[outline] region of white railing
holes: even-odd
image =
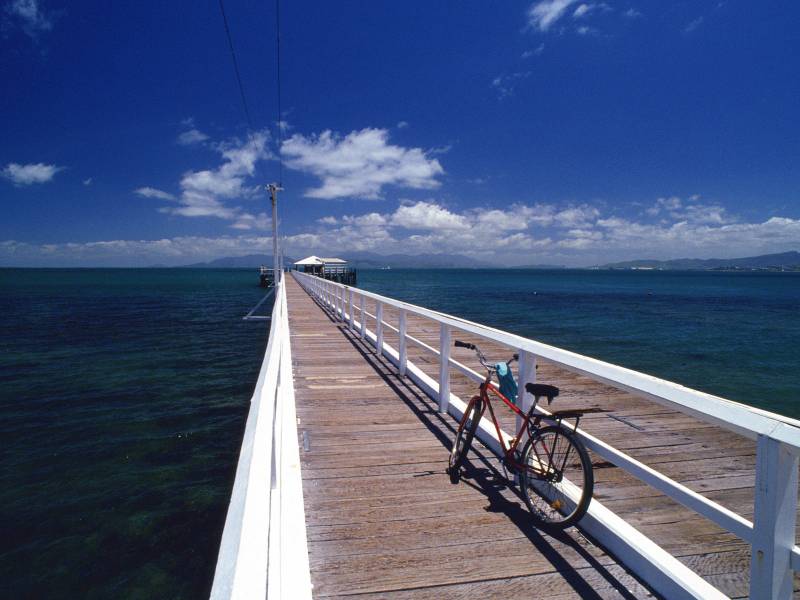
[[[211,594],[213,600],[265,598],[311,599],[311,589],[297,430],[285,281],[281,278],[276,289],[268,345],[251,402],[234,483],[219,552]]]
[[[596,454],[750,544],[752,551],[750,570],[750,598],[788,599],[792,596],[794,570],[800,570],[800,548],[794,545],[798,487],[798,457],[800,453],[800,422],[685,387],[681,385],[429,309],[301,273],[295,272],[295,278],[310,294],[396,366],[400,374],[409,377],[438,402],[440,411],[460,418],[467,405],[450,391],[450,370],[456,370],[477,381],[483,381],[483,376],[449,357],[453,330],[461,331],[502,344],[519,352],[520,407],[527,412],[533,400],[524,390],[523,382],[534,381],[539,359],[682,412],[755,441],[757,456],[753,522],[696,492],[586,432],[577,429],[586,446]],[[725,595],[595,499],[580,525],[660,593],[669,598],[725,598]],[[440,341],[437,349],[406,333],[406,320],[409,313],[440,324]],[[439,357],[440,367],[438,381],[426,374],[406,357],[408,341]],[[500,453],[500,445],[493,427],[484,419],[478,430],[479,438],[495,452]],[[383,320],[383,306],[391,306],[399,311],[397,328]],[[383,334],[387,328],[398,333],[398,349],[386,344]],[[366,311],[366,298],[376,303],[375,315]],[[367,320],[374,324],[374,330],[367,328]]]

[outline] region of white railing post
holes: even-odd
[[[763,435],[759,435],[757,445],[753,540],[751,554],[750,599],[755,600],[789,600],[793,594],[793,573],[791,569],[791,552],[795,542],[795,529],[798,494],[798,456],[780,442]]]
[[[344,312],[343,291],[339,287],[333,286],[336,291],[336,301],[337,309],[336,307],[337,320],[344,321]]]
[[[406,375],[407,361],[407,338],[406,340],[407,326],[406,311],[401,308],[399,318],[399,358],[398,371],[400,376],[403,377]]]
[[[526,414],[533,404],[534,398],[525,391],[525,383],[535,383],[536,379],[536,360],[535,355],[525,351],[519,351],[519,359],[518,398],[517,405]],[[518,431],[522,424],[523,419],[517,415],[516,420],[516,430]]]
[[[536,368],[535,355],[525,351],[519,350],[518,383],[518,390],[517,405],[526,415],[533,403],[534,398],[525,391],[525,383],[535,383],[536,377]],[[516,425],[514,434],[519,431],[523,423],[522,417],[516,415]],[[524,443],[524,439],[520,439],[518,447],[521,450]],[[519,475],[515,473],[515,483],[520,484]]]
[[[366,319],[365,300],[365,296],[361,293],[360,300],[360,334],[362,339],[365,339],[366,335]]]
[[[450,371],[449,367],[450,355],[450,326],[441,323],[440,330],[440,362],[439,385],[439,412],[445,414],[448,412],[450,389]]]
[[[383,352],[383,336],[384,338],[383,329],[383,303],[377,301],[376,306],[376,348],[378,356],[382,356]]]
[[[353,290],[349,288],[348,298],[349,302],[349,328],[352,332],[354,328],[354,323],[353,300]]]

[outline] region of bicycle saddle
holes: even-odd
[[[552,402],[552,399],[559,395],[559,388],[551,385],[542,384],[526,383],[525,390],[536,398],[543,397],[543,396],[548,398],[548,402]]]

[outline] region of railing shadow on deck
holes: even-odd
[[[590,583],[561,554],[548,540],[552,538],[571,548],[623,598],[627,600],[637,600],[635,596],[569,532],[543,532],[536,528],[531,520],[529,511],[523,507],[520,492],[505,475],[493,463],[499,463],[492,454],[479,447],[473,446],[470,459],[466,464],[462,482],[485,496],[489,502],[484,511],[504,514],[531,543],[532,547],[544,557],[580,597],[594,600],[602,598]],[[448,454],[455,434],[457,422],[438,412],[438,405],[426,394],[407,379],[399,377],[392,363],[376,354],[370,345],[343,324],[337,328],[369,366],[440,443]],[[332,323],[339,325],[332,312],[314,296],[309,297],[319,307]],[[513,494],[518,501],[509,500],[503,491]],[[430,474],[448,477],[443,471]],[[484,466],[478,467],[476,461]]]

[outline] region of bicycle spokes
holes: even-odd
[[[526,446],[523,458],[524,468],[521,484],[523,495],[534,518],[544,524],[565,527],[573,523],[583,515],[590,499],[593,482],[588,456],[578,440],[571,434],[558,427],[548,427],[538,431]]]

